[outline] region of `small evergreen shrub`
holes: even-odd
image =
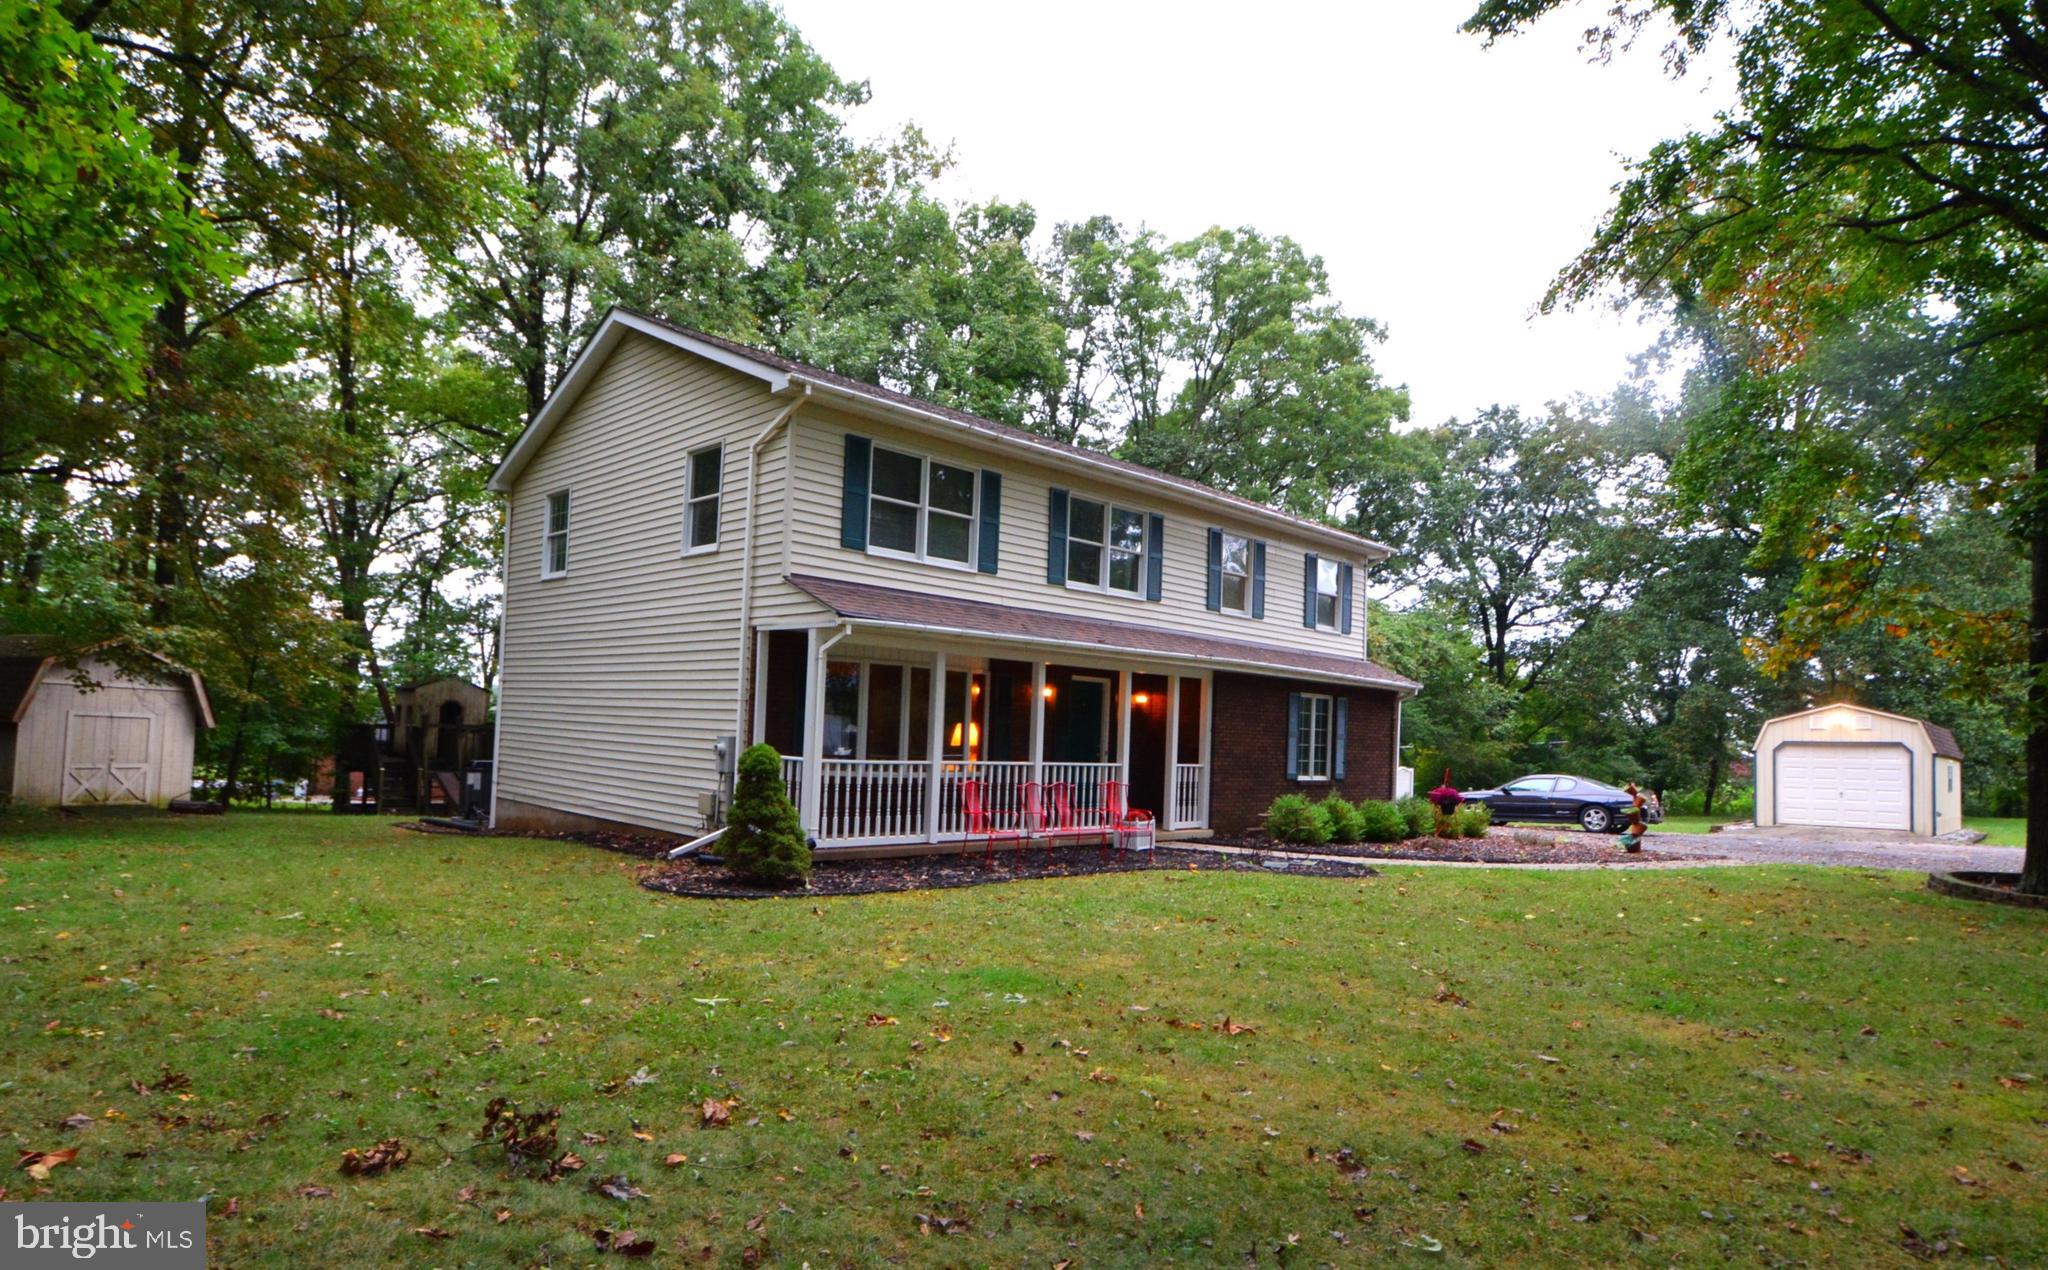
[[[1434,831],[1436,822],[1436,811],[1428,799],[1418,795],[1412,795],[1394,804],[1405,822],[1405,836],[1409,838],[1427,837]]]
[[[1330,842],[1342,844],[1352,844],[1364,840],[1367,822],[1359,806],[1353,804],[1337,794],[1332,794],[1321,802],[1320,807],[1328,818],[1331,826]]]
[[[1491,822],[1490,808],[1483,804],[1475,803],[1461,806],[1454,817],[1457,834],[1463,838],[1474,839],[1485,837]]]
[[[812,870],[812,856],[795,807],[789,798],[783,779],[781,756],[768,744],[755,744],[743,752],[738,763],[737,782],[725,832],[718,842],[718,852],[732,872],[744,880],[762,886],[788,887],[804,883]]]
[[[1381,801],[1363,801],[1357,808],[1363,822],[1362,840],[1374,843],[1392,843],[1401,841],[1407,834],[1407,821],[1403,814],[1393,803]]]
[[[1323,807],[1301,793],[1280,795],[1270,806],[1266,818],[1266,828],[1269,835],[1279,842],[1304,845],[1324,845],[1330,841],[1332,834],[1330,819]]]

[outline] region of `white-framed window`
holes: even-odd
[[[1321,630],[1338,631],[1341,619],[1341,570],[1339,562],[1320,558],[1317,562],[1315,611],[1316,627]]]
[[[1068,553],[1067,584],[1072,587],[1140,596],[1143,592],[1147,527],[1144,513],[1091,499],[1074,496],[1068,500]]]
[[[1300,699],[1300,717],[1296,740],[1298,777],[1303,780],[1329,780],[1331,775],[1334,698],[1328,695],[1304,694]]]
[[[722,446],[714,445],[692,452],[688,457],[686,475],[686,507],[683,548],[686,553],[714,550],[719,540],[722,474]]]
[[[1251,610],[1253,559],[1252,543],[1250,538],[1225,531],[1219,534],[1221,575],[1220,606],[1223,611],[1248,616]]]
[[[978,505],[976,469],[875,446],[871,458],[868,544],[870,551],[963,568],[973,568]]]
[[[567,571],[569,555],[570,491],[560,490],[548,494],[542,558],[542,578],[562,576]]]

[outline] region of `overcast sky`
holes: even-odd
[[[874,99],[853,120],[860,135],[892,133],[907,119],[956,149],[960,165],[941,188],[954,199],[1030,201],[1046,225],[1102,212],[1182,238],[1219,223],[1290,235],[1326,260],[1334,294],[1349,312],[1378,319],[1390,332],[1377,360],[1387,379],[1411,386],[1416,421],[1431,424],[1494,402],[1534,405],[1580,392],[1604,393],[1628,373],[1628,357],[1654,339],[1653,329],[1607,311],[1533,317],[1546,283],[1587,239],[1627,158],[1710,118],[1731,87],[1726,72],[1666,79],[1656,39],[1601,67],[1578,52],[1579,33],[1609,5],[1603,0],[1490,49],[1456,29],[1474,0],[1383,0],[1323,5],[1287,0],[1229,4],[1054,0],[1015,5],[956,0],[782,0],[785,14],[845,77],[870,80]]]

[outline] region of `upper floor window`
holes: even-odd
[[[1243,536],[1225,532],[1220,534],[1221,590],[1221,607],[1223,611],[1245,615],[1251,612],[1253,553],[1251,540]]]
[[[1295,740],[1298,776],[1305,780],[1328,780],[1331,774],[1332,736],[1335,699],[1329,695],[1303,694],[1300,699],[1300,717]]]
[[[542,562],[542,577],[554,577],[566,573],[568,563],[570,492],[562,489],[548,495]]]
[[[719,540],[720,500],[722,468],[722,447],[714,445],[694,452],[689,456],[686,475],[688,491],[684,548],[686,552],[709,550],[716,546]]]
[[[1067,580],[1069,585],[1118,592],[1135,596],[1142,594],[1146,540],[1145,518],[1143,513],[1079,497],[1070,498],[1068,507]]]
[[[872,550],[966,567],[973,563],[976,514],[976,469],[876,447],[872,451],[870,512],[868,544]]]
[[[1341,570],[1339,562],[1320,558],[1316,564],[1314,621],[1319,630],[1338,631],[1341,619]]]

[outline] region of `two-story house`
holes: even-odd
[[[1154,812],[1162,832],[1244,830],[1284,791],[1385,798],[1393,792],[1402,700],[1419,687],[1367,659],[1366,570],[1388,550],[1363,538],[1201,485],[624,310],[611,311],[491,480],[508,498],[502,681],[492,822],[528,830],[627,827],[691,836],[714,824],[730,788],[719,739],[773,744],[806,826],[823,849],[943,847],[966,837],[960,786],[975,780],[983,808],[1013,815],[1028,787],[1064,786],[1087,805],[1107,781],[1128,784],[1128,805]]]

